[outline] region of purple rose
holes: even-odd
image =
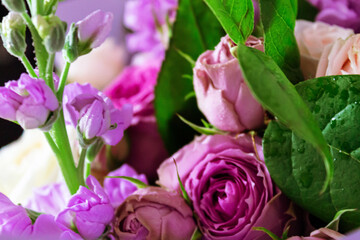
[[[359,23],[360,19],[360,2],[357,0],[307,0],[319,9],[320,11],[316,17],[316,20],[344,27],[345,28],[352,28],[356,32],[360,32],[360,27]]]
[[[78,28],[78,36],[80,41],[85,43],[89,42],[91,43],[90,47],[95,48],[101,45],[105,40],[109,34],[111,30],[113,15],[111,12],[105,12],[101,10],[96,10],[85,18],[77,23],[75,24]]]
[[[63,181],[62,183],[56,183],[44,186],[33,191],[33,195],[23,206],[27,208],[35,211],[49,214],[56,215],[65,208],[67,203],[71,196],[67,187]]]
[[[0,193],[0,240],[25,240],[23,239],[32,240],[46,240],[51,239],[68,240],[70,239],[79,240],[82,238],[77,238],[77,234],[61,226],[56,223],[53,216],[45,214],[41,214],[36,220],[33,224],[25,209],[18,205],[13,204],[4,194]]]
[[[56,221],[71,229],[72,223],[74,225],[82,237],[88,240],[98,239],[103,233],[109,223],[113,220],[114,214],[114,210],[107,195],[99,183],[91,174],[86,181],[88,188],[81,186],[80,187],[76,194],[73,195],[69,201],[66,208],[56,217]]]
[[[13,121],[17,121],[24,129],[43,128],[49,128],[49,126],[45,126],[51,112],[56,110],[59,106],[57,98],[51,90],[42,79],[36,79],[32,78],[27,74],[22,74],[19,80],[15,81],[10,81],[5,84],[5,87],[0,87],[0,117]]]
[[[168,157],[164,144],[158,131],[155,119],[153,102],[154,100],[154,90],[159,70],[159,68],[153,65],[148,65],[146,66],[135,66],[127,67],[117,79],[105,90],[105,94],[111,99],[117,108],[121,108],[126,103],[133,104],[134,114],[132,125],[127,131],[130,147],[129,152],[125,160],[138,171],[146,174],[151,182],[157,178],[156,170],[162,161]]]
[[[237,59],[231,53],[231,47],[236,46],[229,37],[225,35],[217,46],[214,51],[207,51],[200,56],[197,61],[194,70],[194,89],[196,94],[198,106],[211,124],[221,130],[239,133],[247,129],[255,129],[262,126],[264,119],[264,111],[260,104],[255,100],[245,82]],[[252,36],[247,39],[246,45],[264,51],[263,41]]]
[[[350,233],[344,238],[341,240],[356,240],[360,239],[360,229],[358,229]]]
[[[119,239],[129,240],[132,239],[145,239],[149,240],[156,239],[164,239],[179,240],[190,239],[194,231],[196,226],[193,218],[193,214],[190,208],[178,193],[174,192],[170,192],[158,187],[147,187],[149,188],[140,189],[131,195],[121,204],[117,210],[115,223],[114,227],[116,235]]]
[[[158,170],[159,184],[173,190],[179,190],[179,186],[173,159],[177,162],[180,177],[193,203],[194,210],[198,217],[198,224],[206,239],[224,239],[244,240],[269,239],[263,232],[251,230],[255,227],[264,227],[280,236],[286,226],[294,217],[288,214],[290,203],[284,196],[279,194],[275,196],[273,183],[263,161],[263,156],[260,138],[256,138],[255,142],[247,135],[241,134],[234,138],[230,136],[219,135],[198,137],[191,143],[181,149],[162,164]]]
[[[115,208],[119,206],[129,195],[137,190],[137,187],[132,183],[124,179],[118,178],[104,178],[104,191],[108,194],[110,201]],[[124,164],[116,170],[109,173],[108,176],[125,176],[130,177],[141,180],[143,182],[147,183],[146,175],[142,174],[138,174],[133,168],[126,164]]]
[[[146,59],[153,59],[153,58],[162,60],[165,54],[165,50],[167,47],[169,39],[169,23],[171,24],[175,21],[175,17],[177,5],[177,0],[140,0],[136,1],[127,1],[125,7],[124,25],[134,32],[127,36],[127,47],[130,52],[141,52],[148,55]]]
[[[124,105],[121,111],[114,107],[110,99],[89,84],[82,85],[76,83],[70,84],[65,87],[63,104],[64,104],[66,122],[71,125],[78,128],[87,141],[100,136],[107,145],[116,145],[121,139],[123,135],[123,131],[130,125],[132,114],[132,107],[129,105]]]

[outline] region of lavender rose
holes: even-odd
[[[116,236],[120,239],[145,239],[149,240],[166,239],[179,240],[190,239],[196,227],[191,209],[180,196],[178,193],[170,192],[158,187],[149,187],[144,189],[140,189],[128,197],[124,202],[117,210],[116,216],[115,227],[114,225]]]
[[[104,178],[104,191],[108,194],[110,201],[115,208],[119,206],[129,195],[137,190],[136,186],[132,183],[126,180],[118,178]],[[133,168],[126,164],[123,164],[120,168],[116,170],[109,173],[108,176],[125,176],[130,177],[141,180],[143,182],[147,183],[146,175],[142,174],[138,174]]]
[[[0,193],[0,240],[21,240],[25,239],[30,240],[43,240],[52,239],[67,240],[71,239],[75,240],[79,240],[81,239],[77,234],[66,228],[56,223],[53,216],[46,214],[41,214],[35,221],[32,225],[32,221],[23,207],[16,205],[9,200],[4,194]]]
[[[5,84],[5,87],[0,87],[0,117],[9,120],[18,122],[23,128],[27,129],[40,128],[49,129],[51,124],[50,121],[48,124],[49,115],[58,108],[59,104],[56,97],[50,88],[42,79],[31,78],[28,74],[22,74],[19,80],[15,81],[10,81]]]
[[[216,46],[215,51],[207,51],[200,56],[197,61],[194,70],[194,87],[197,99],[198,106],[210,123],[221,130],[239,133],[247,129],[253,129],[263,126],[264,111],[260,104],[255,100],[245,83],[242,75],[238,61],[231,53],[231,48],[235,45],[230,38],[227,36],[222,38],[220,43]],[[245,45],[264,51],[263,41],[252,36],[250,36]]]
[[[359,50],[360,42],[360,34],[356,34],[345,40],[339,39],[330,46],[326,47],[320,59],[316,73],[316,77],[335,75],[360,74],[360,65],[357,59]]]
[[[57,216],[55,221],[71,229],[73,223],[74,224],[80,235],[87,240],[94,240],[99,238],[103,233],[107,226],[112,220],[114,216],[114,210],[107,195],[99,183],[91,174],[86,181],[88,188],[81,186],[80,187],[76,194],[71,197],[66,208],[57,215]]]
[[[333,24],[347,28],[352,28],[356,32],[360,32],[360,25],[358,24],[360,20],[360,2],[357,0],[307,0],[319,9],[320,11],[316,17],[316,20],[328,23],[333,25]]]
[[[244,240],[269,239],[264,233],[252,230],[253,227],[265,227],[280,237],[285,227],[292,218],[287,212],[291,203],[282,195],[275,195],[272,181],[263,161],[263,156],[260,138],[256,138],[254,144],[250,136],[242,134],[234,138],[222,135],[196,137],[194,141],[181,149],[162,164],[158,170],[160,184],[172,190],[179,190],[173,158],[177,161],[180,177],[193,203],[194,210],[198,217],[198,224],[206,239],[240,239]]]
[[[302,237],[296,236],[286,239],[289,240],[338,240],[342,239],[345,240],[343,235],[333,230],[325,228],[321,228],[312,232],[311,233],[309,237]]]

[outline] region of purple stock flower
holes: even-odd
[[[105,40],[109,34],[111,30],[113,15],[111,12],[105,12],[101,10],[96,10],[85,18],[77,23],[76,25],[78,28],[78,35],[80,42],[91,42],[90,48],[95,48],[101,45]]]
[[[334,24],[346,28],[352,28],[356,32],[360,32],[360,23],[359,25],[360,17],[360,1],[356,0],[307,0],[315,6],[320,10],[316,18],[317,21],[322,21],[330,24]]]
[[[181,149],[162,164],[158,170],[160,184],[172,190],[179,190],[179,186],[173,159],[177,161],[180,177],[193,203],[194,210],[198,217],[198,224],[206,239],[239,240],[257,240],[270,239],[265,233],[252,230],[253,227],[264,227],[277,235],[281,235],[288,223],[294,220],[293,215],[289,214],[291,205],[284,195],[274,193],[274,186],[263,161],[263,156],[260,138],[256,138],[254,143],[249,135],[242,134],[235,137],[220,135],[198,137],[191,143]]]
[[[80,187],[76,194],[73,195],[69,201],[66,208],[56,217],[56,222],[60,223],[71,229],[73,224],[82,237],[88,240],[98,239],[104,232],[108,224],[113,220],[114,214],[114,210],[106,193],[99,183],[91,174],[86,181],[88,188],[81,186]]]
[[[115,208],[119,206],[124,200],[126,198],[131,194],[137,190],[137,187],[132,183],[124,179],[116,178],[105,178],[104,183],[104,191],[108,194],[110,201]],[[123,164],[120,168],[116,170],[109,173],[108,176],[125,176],[135,178],[140,180],[145,183],[148,183],[145,174],[138,174],[133,168],[126,164]]]
[[[150,58],[153,57],[163,59],[165,51],[167,47],[169,39],[169,28],[168,24],[172,24],[175,19],[177,4],[177,0],[140,0],[136,1],[126,1],[124,21],[125,26],[133,31],[133,33],[127,36],[127,46],[130,52],[137,52],[148,53]]]
[[[42,79],[36,79],[32,78],[27,74],[21,74],[19,81],[10,81],[5,84],[5,87],[0,87],[0,117],[13,121],[17,121],[23,128],[28,129],[43,127],[47,121],[51,112],[56,110],[59,106],[57,98],[51,90]]]
[[[123,132],[130,124],[132,116],[132,109],[131,105],[124,105],[121,111],[114,107],[110,99],[102,93],[88,84],[83,85],[76,83],[70,84],[65,87],[63,105],[64,103],[65,119],[67,123],[75,127],[78,126],[80,133],[84,136],[86,140],[90,140],[96,137],[101,137],[107,145],[116,145],[121,139],[123,135]]]
[[[73,239],[79,240],[82,238],[77,238],[75,233],[70,230],[63,227],[55,222],[54,216],[43,214],[40,215],[33,224],[24,207],[22,207],[11,202],[4,194],[0,193],[0,240],[45,240],[51,239],[68,240]]]

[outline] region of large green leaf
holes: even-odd
[[[221,26],[210,10],[202,0],[180,0],[175,23],[173,27],[173,36],[159,75],[158,83],[155,89],[155,107],[158,126],[166,146],[170,153],[175,151],[182,146],[193,139],[195,132],[185,124],[177,117],[177,113],[192,122],[199,123],[202,115],[197,108],[196,99],[192,98],[186,100],[186,96],[193,91],[192,74],[192,67],[183,55],[185,54],[195,60],[207,49],[213,49],[215,45],[219,42],[224,33]]]
[[[256,49],[244,46],[245,45],[238,45],[238,58],[246,82],[252,93],[262,105],[266,109],[276,116],[280,121],[295,132],[299,136],[315,146],[322,155],[324,160],[324,164],[327,174],[321,183],[326,188],[330,182],[333,172],[333,166],[332,157],[326,142],[317,122],[300,96],[293,85],[289,81],[281,70],[271,57]]]
[[[308,211],[327,222],[331,221],[335,213],[343,209],[360,209],[360,137],[360,75],[354,76],[330,76],[306,81],[297,85],[296,89],[303,98],[318,122],[323,134],[329,145],[333,155],[334,165],[334,172],[333,179],[329,187],[323,194],[319,195],[326,173],[319,154],[312,146],[301,139],[289,129],[274,121],[268,126],[263,140],[265,160],[267,166],[274,181],[285,194]],[[360,226],[360,210],[344,213],[340,225],[343,230],[348,230]]]
[[[294,30],[297,12],[297,0],[260,0],[261,20],[264,28],[265,50],[266,54],[272,57],[292,83],[297,83],[303,80],[303,76],[300,67],[300,57],[299,52],[294,34]]]
[[[252,32],[254,27],[254,9],[253,5],[252,0],[241,0],[243,1],[235,0],[204,0],[213,12],[227,33],[234,42],[239,43],[239,42],[244,43],[249,36]]]

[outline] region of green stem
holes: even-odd
[[[57,120],[54,124],[51,132],[53,138],[59,149],[61,149],[62,157],[59,161],[59,164],[61,168],[66,182],[71,193],[71,194],[75,194],[81,184],[77,176],[77,169],[76,169],[71,149],[66,129],[64,119],[63,110],[59,110],[59,116]]]
[[[63,93],[67,78],[71,63],[70,62],[66,62],[60,78],[60,81],[57,94],[57,97],[60,102],[62,101]]]
[[[53,68],[54,64],[55,54],[49,54],[48,61],[46,67],[46,72],[45,76],[46,84],[55,92],[54,82],[53,77]]]
[[[51,136],[48,132],[44,132],[44,134],[51,148],[58,160],[61,160],[62,157],[60,151],[53,140]]]
[[[86,160],[85,167],[85,179],[90,175],[91,171],[91,163],[93,163],[89,160]]]
[[[25,55],[25,54],[21,57],[21,61],[29,74],[32,78],[38,78],[38,77],[35,72],[31,64],[28,59]]]
[[[85,181],[84,180],[85,176],[84,171],[85,160],[86,156],[87,148],[82,148],[77,169],[78,171],[78,178],[82,185],[85,185]]]

